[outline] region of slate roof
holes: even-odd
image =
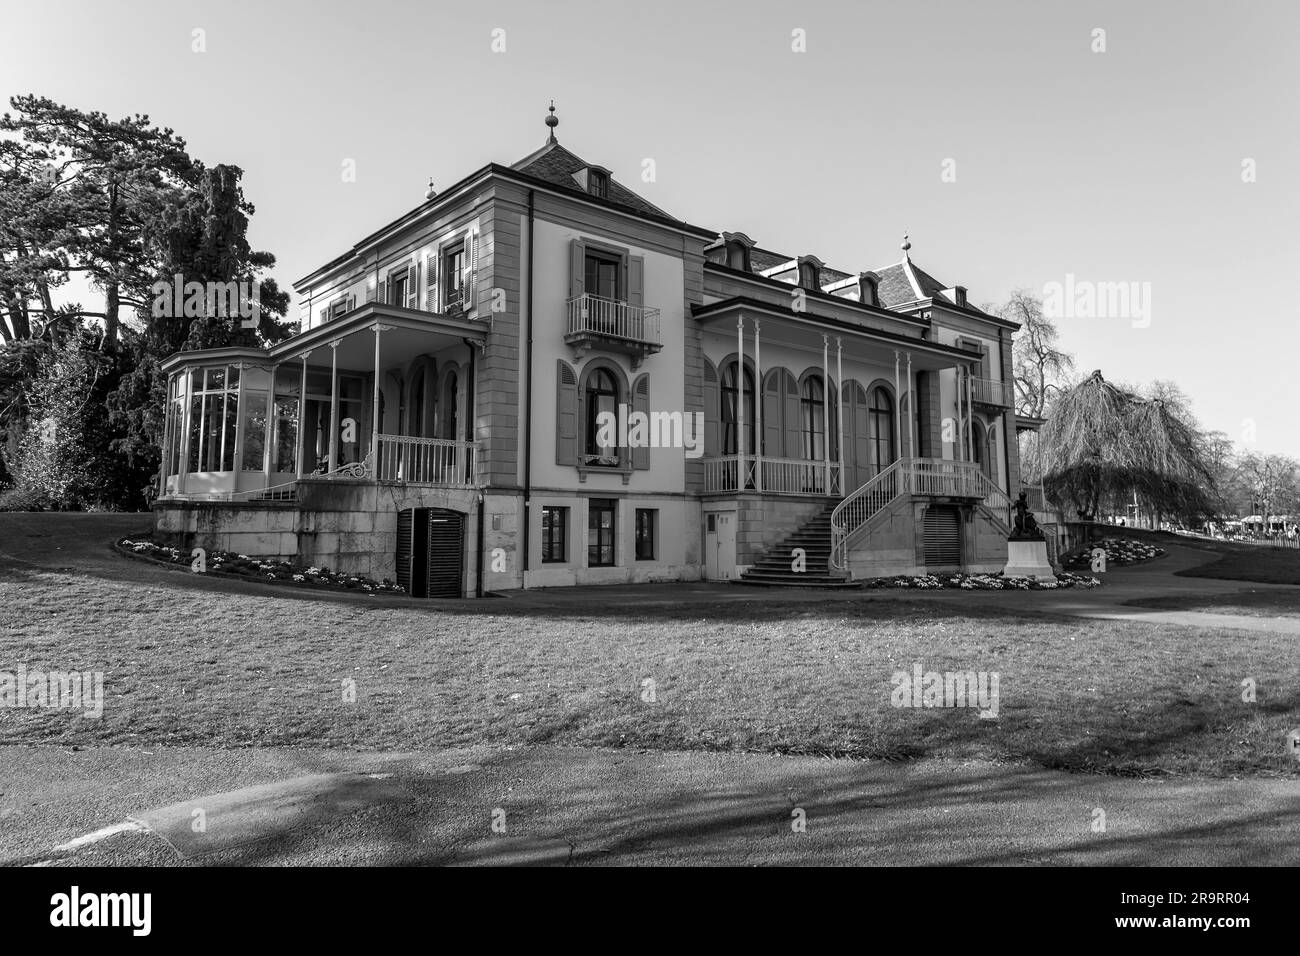
[[[547,144],[510,167],[525,175],[534,177],[555,185],[569,188],[578,193],[587,194],[573,177],[575,173],[592,165],[556,142]],[[610,175],[606,199],[640,213],[676,219],[625,187]]]

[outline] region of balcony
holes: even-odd
[[[1008,409],[1013,407],[1014,391],[1011,383],[998,381],[986,378],[972,377],[970,381],[971,385],[971,396],[973,403],[995,408]]]
[[[471,487],[474,483],[474,476],[476,444],[471,442],[380,434],[378,480],[385,482],[452,487]]]
[[[735,492],[743,490],[772,494],[826,497],[841,494],[839,462],[812,461],[763,457],[729,455],[717,458],[705,459],[704,493],[709,494]],[[744,476],[744,488],[740,487],[742,472]]]
[[[565,342],[574,348],[576,357],[580,357],[591,348],[622,352],[631,355],[634,369],[645,356],[660,351],[662,347],[660,335],[660,310],[583,293],[566,301],[567,320]]]

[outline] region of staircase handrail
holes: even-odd
[[[872,517],[904,493],[903,466],[905,459],[898,459],[842,500],[833,511],[831,517],[831,551],[828,560],[829,567],[843,572],[847,567],[847,548],[850,537],[869,522]]]

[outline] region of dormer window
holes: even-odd
[[[879,294],[878,289],[879,277],[874,273],[859,273],[859,301],[863,304],[879,306]]]
[[[813,291],[821,291],[821,280],[820,276],[823,264],[816,256],[800,256],[797,261],[798,267],[797,272],[798,284],[805,289]]]
[[[591,195],[604,199],[608,197],[609,178],[607,173],[593,169],[588,173],[588,190]]]
[[[732,239],[726,243],[726,263],[729,268],[745,272],[751,271],[749,248],[742,241]]]

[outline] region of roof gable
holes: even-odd
[[[595,166],[557,143],[549,143],[511,166],[515,171],[582,194],[587,195],[574,177],[580,170]],[[606,198],[612,202],[629,208],[640,213],[676,219],[627,188],[610,176],[608,180],[608,192]]]

